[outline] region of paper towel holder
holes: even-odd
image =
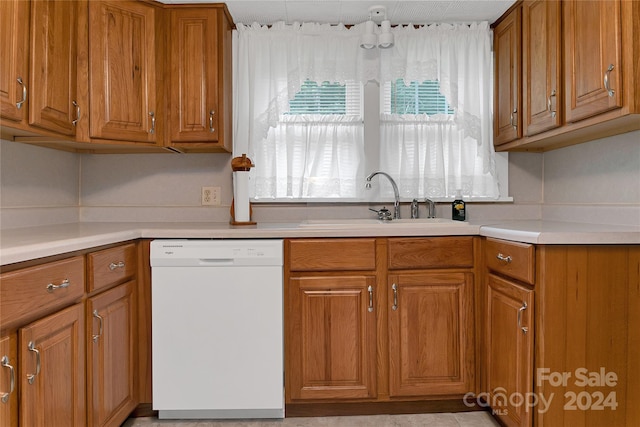
[[[231,165],[233,172],[245,171],[248,172],[251,168],[255,166],[251,160],[244,153],[239,157],[234,157],[231,162]],[[232,200],[230,210],[231,218],[230,225],[253,225],[257,224],[256,222],[251,220],[252,214],[252,207],[249,201],[249,221],[236,221],[235,216],[235,196]]]

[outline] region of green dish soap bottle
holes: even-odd
[[[465,203],[462,199],[461,189],[457,189],[455,199],[452,204],[452,219],[459,221],[465,221],[466,217],[465,207]]]

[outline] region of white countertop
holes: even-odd
[[[234,226],[224,223],[82,223],[42,226],[1,230],[0,235],[0,266],[139,238],[210,238],[288,238],[311,237],[361,237],[477,235],[536,244],[640,244],[640,226],[636,227],[549,221],[503,221],[493,224],[488,221],[484,224],[449,222],[434,224],[407,221],[396,224],[360,224],[346,221],[326,224],[312,223],[265,223],[249,226]]]

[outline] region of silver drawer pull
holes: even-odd
[[[24,103],[26,102],[27,98],[27,88],[23,81],[21,77],[17,77],[17,83],[21,86],[22,90],[22,98],[20,101],[16,102],[16,105],[17,109],[21,109]]]
[[[212,134],[215,130],[214,125],[214,114],[215,114],[214,110],[210,110],[209,115],[209,130]]]
[[[606,71],[604,72],[604,76],[603,81],[605,90],[608,92],[608,96],[612,98],[615,94],[615,91],[611,89],[609,79],[610,74],[614,69],[614,65],[610,64]]]
[[[392,310],[395,311],[398,309],[397,287],[397,286],[395,283],[392,285],[393,295],[393,301]]]
[[[102,316],[101,317],[96,309],[92,313],[94,318],[97,318],[99,321],[99,331],[97,335],[93,334],[92,337],[93,342],[97,342],[100,337],[102,336],[103,332],[103,322],[104,320]]]
[[[517,318],[517,325],[522,331],[525,335],[528,331],[528,327],[522,327],[521,320],[522,316],[522,312],[528,308],[527,302],[523,301],[522,306],[519,308]]]
[[[28,344],[28,350],[35,353],[36,357],[36,372],[33,374],[27,374],[28,383],[33,384],[35,380],[36,376],[40,375],[41,366],[40,353],[38,349],[37,349],[32,341],[31,340]]]
[[[512,262],[512,258],[510,255],[506,256],[500,253],[498,253],[496,257],[499,260],[507,264],[511,263]]]
[[[373,302],[373,288],[370,284],[367,289],[369,294],[369,301],[368,312],[372,312],[374,311]]]
[[[52,292],[56,290],[56,289],[65,288],[69,287],[70,285],[69,279],[64,279],[60,285],[56,285],[52,284],[53,283],[48,284],[46,288],[48,292]]]
[[[109,264],[109,269],[112,271],[118,268],[123,268],[125,267],[125,263],[122,261],[116,262],[118,263],[113,262]]]
[[[10,395],[14,392],[15,388],[15,368],[9,364],[9,359],[5,354],[0,361],[1,365],[9,369],[10,375],[10,389],[8,393],[3,393],[0,399],[1,403],[8,403]]]

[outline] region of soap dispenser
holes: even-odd
[[[466,216],[465,207],[465,203],[462,199],[461,189],[457,189],[455,199],[452,204],[452,219],[459,221],[465,221]]]

